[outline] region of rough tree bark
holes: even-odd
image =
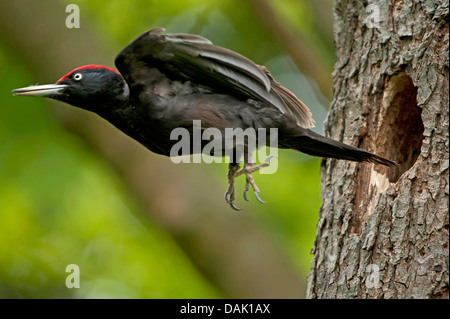
[[[448,298],[449,270],[449,197],[449,54],[449,0],[375,0],[371,1],[349,0],[337,0],[334,7],[334,25],[337,56],[334,74],[334,97],[326,125],[327,135],[399,162],[401,166],[400,177],[380,166],[329,160],[323,162],[321,190],[323,203],[320,212],[311,270],[308,279],[307,297],[312,298]]]

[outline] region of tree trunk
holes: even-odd
[[[331,137],[362,148],[396,161],[401,165],[400,176],[378,165],[329,160],[323,162],[321,188],[323,204],[320,212],[311,270],[308,277],[307,297],[312,298],[448,298],[449,272],[449,151],[449,6],[447,0],[375,0],[371,1],[349,0],[336,0],[334,8],[334,24],[337,59],[333,76],[334,96],[326,125],[326,134]]]

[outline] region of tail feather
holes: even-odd
[[[396,162],[389,160],[377,155],[332,139],[320,135],[308,129],[304,129],[302,134],[296,137],[293,148],[299,151],[310,155],[331,158],[342,159],[359,162],[367,162],[380,164],[391,167],[395,167],[398,171],[399,166]]]

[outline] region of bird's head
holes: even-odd
[[[14,95],[19,96],[34,96],[50,98],[64,102],[90,111],[99,112],[102,107],[107,106],[113,106],[128,99],[128,87],[122,76],[116,71],[108,67],[97,65],[87,65],[74,69],[62,77],[54,84],[31,86],[13,90]]]

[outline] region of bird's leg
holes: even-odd
[[[255,165],[251,163],[244,163],[244,166],[242,170],[237,173],[238,175],[245,174],[246,178],[246,184],[244,189],[243,196],[246,201],[249,201],[246,196],[251,184],[254,191],[256,197],[258,201],[262,203],[267,203],[261,199],[260,194],[259,196],[260,191],[255,182],[251,174],[263,168],[269,166],[269,160],[277,156],[273,155],[270,155],[270,156],[266,158],[265,162],[262,163],[258,165]]]
[[[228,183],[229,185],[227,190],[224,196],[225,201],[229,204],[231,208],[237,211],[240,211],[241,209],[235,206],[234,203],[235,197],[234,178],[238,176],[238,172],[240,167],[240,164],[236,163],[230,163],[229,166],[227,175],[228,179]]]
[[[247,197],[247,193],[251,185],[255,193],[255,195],[260,202],[265,203],[259,196],[260,191],[255,182],[252,176],[252,172],[251,172],[256,166],[253,164],[248,164],[246,163],[242,171],[246,176],[246,182],[243,194],[244,200],[249,201]]]

